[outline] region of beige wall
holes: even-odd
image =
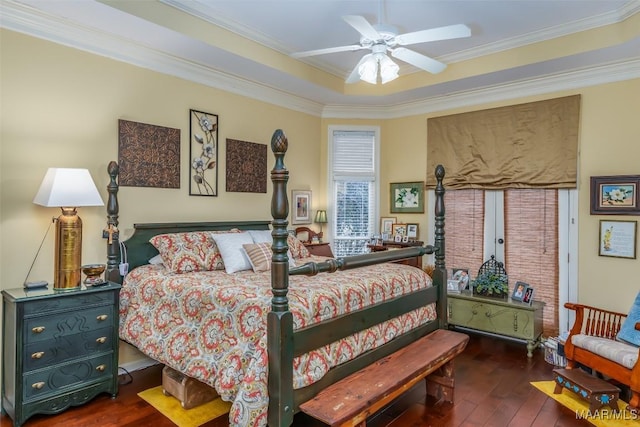
[[[481,104],[467,108],[389,120],[349,120],[321,119],[47,42],[3,30],[0,34],[1,75],[0,194],[0,288],[20,287],[51,219],[59,214],[56,210],[33,205],[32,200],[48,167],[88,167],[105,200],[107,180],[106,167],[109,161],[117,159],[117,120],[124,119],[181,129],[181,188],[177,190],[123,187],[120,192],[121,229],[126,238],[135,222],[196,220],[270,219],[271,185],[267,194],[226,193],[225,188],[225,138],[268,144],[274,129],[283,128],[291,142],[286,162],[291,173],[288,189],[310,189],[314,191],[313,209],[327,207],[327,126],[340,124],[381,126],[381,216],[389,215],[389,182],[425,180],[426,172],[426,121],[428,117],[538,100],[577,93],[582,94],[579,200],[579,301],[626,312],[640,287],[640,261],[598,257],[598,219],[638,219],[634,217],[593,216],[589,215],[589,176],[597,175],[638,174],[640,122],[640,79],[506,101]],[[220,165],[218,197],[188,197],[188,113],[191,108],[218,114],[220,119]],[[81,208],[80,213],[84,223],[83,262],[100,262],[106,259],[105,241],[100,238],[106,221],[104,208]],[[53,236],[50,232],[29,279],[52,279]],[[431,215],[397,215],[399,221],[419,222],[421,237],[425,238]],[[125,364],[137,356],[129,350],[122,350],[121,362]],[[269,154],[268,169],[272,168],[273,156]]]

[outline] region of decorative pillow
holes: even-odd
[[[167,269],[172,272],[179,273],[216,270],[224,268],[223,261],[214,241],[210,238],[210,232],[187,232],[157,235],[148,240],[158,251]]]
[[[287,244],[291,253],[295,259],[305,258],[310,257],[310,253],[303,243],[294,236],[290,234],[287,238]]]
[[[272,262],[272,252],[270,243],[263,242],[261,243],[243,244],[243,248],[249,260],[254,272],[261,272],[270,270]]]
[[[211,234],[211,236],[214,240],[223,259],[225,271],[230,274],[239,271],[252,269],[251,264],[243,249],[243,244],[253,244],[253,240],[250,234],[242,232],[240,233],[231,233]]]
[[[640,331],[635,330],[635,324],[640,321],[640,291],[636,297],[632,306],[616,338],[619,340],[624,341],[630,344],[640,347]]]
[[[257,243],[266,243],[264,242],[271,244],[273,240],[272,235],[271,236],[272,231],[270,230],[248,230],[248,232],[251,236],[254,242]]]

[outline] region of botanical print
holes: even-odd
[[[601,186],[601,205],[630,206],[634,206],[635,198],[634,199],[635,185],[631,184],[627,185],[605,185],[607,184]]]
[[[395,190],[395,207],[400,208],[404,208],[419,207],[418,189],[414,187],[410,187],[408,188],[399,188]]]
[[[194,110],[190,110],[191,131],[190,152],[191,169],[190,190],[190,195],[217,196],[217,162],[218,116],[213,114],[198,111]]]

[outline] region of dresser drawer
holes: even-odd
[[[106,305],[113,304],[114,298],[113,292],[100,292],[68,294],[63,298],[55,298],[37,299],[24,303],[24,316],[46,314],[55,311],[66,311],[84,308],[95,305]]]
[[[113,357],[111,351],[110,353],[83,360],[55,366],[25,374],[24,378],[23,395],[24,402],[27,402],[43,398],[53,394],[73,390],[74,386],[85,386],[92,382],[110,378],[115,373],[112,364]]]
[[[114,305],[105,305],[82,310],[70,311],[48,316],[41,316],[25,319],[24,336],[23,334],[25,344],[53,339],[65,336],[99,329],[112,324],[114,316]]]
[[[69,361],[75,358],[90,356],[96,353],[111,351],[114,347],[113,338],[113,327],[107,327],[77,334],[67,335],[48,340],[33,342],[25,347],[23,354],[23,361],[24,371],[26,372],[64,362]]]

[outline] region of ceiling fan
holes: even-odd
[[[292,57],[297,58],[348,51],[355,51],[363,49],[370,49],[371,53],[364,55],[348,77],[345,83],[355,83],[360,79],[376,85],[379,70],[382,83],[386,83],[398,77],[399,67],[388,57],[387,52],[393,57],[434,74],[442,71],[446,68],[446,64],[404,47],[408,45],[434,41],[468,37],[472,34],[470,30],[465,24],[452,25],[402,34],[398,34],[398,30],[393,26],[380,23],[372,26],[363,16],[355,15],[348,15],[341,18],[359,32],[361,36],[359,44],[350,45],[292,53]]]

